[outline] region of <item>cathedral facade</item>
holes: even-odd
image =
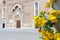
[[[38,11],[41,10],[48,11],[50,9],[45,9],[44,4],[48,1],[44,0],[43,1],[41,0],[1,0],[0,3],[0,27],[3,28],[34,28],[33,25],[33,19],[34,15],[38,15]],[[42,7],[43,7],[43,8],[42,9]]]

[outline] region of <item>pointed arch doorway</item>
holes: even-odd
[[[21,16],[19,12],[18,11],[15,15],[14,21],[15,19],[15,24],[16,28],[21,28]]]
[[[13,13],[14,19],[14,23],[15,21],[14,26],[17,28],[21,28],[22,26],[22,16],[23,16],[22,12],[23,10],[21,5],[16,4],[12,10],[12,11],[14,14]]]

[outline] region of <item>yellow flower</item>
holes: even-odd
[[[48,3],[53,4],[54,2],[54,0],[48,0]]]
[[[58,22],[58,20],[55,16],[51,15],[49,16],[49,20],[51,20],[53,22]]]
[[[59,15],[60,14],[60,10],[56,10],[57,13],[55,14]]]
[[[53,33],[47,33],[48,37],[51,39],[53,39]]]
[[[41,27],[43,27],[47,21],[43,18],[40,18],[38,21],[38,25],[39,23]]]
[[[34,21],[38,20],[39,16],[34,16]]]
[[[57,40],[60,40],[60,33],[56,33],[58,34],[55,34],[55,38],[57,38]]]
[[[55,14],[57,14],[57,11],[56,10],[52,10],[51,12],[50,10],[50,15]]]
[[[60,33],[57,33],[56,36],[60,38]]]
[[[51,40],[47,37],[45,37],[44,40]]]
[[[39,11],[38,14],[42,14],[43,12],[44,11]]]
[[[50,38],[48,36],[47,31],[43,31],[41,32],[40,32],[42,36],[43,34],[44,40],[49,40]]]
[[[60,13],[60,10],[55,10],[59,13]]]
[[[57,39],[58,40],[60,40],[59,36]]]
[[[50,6],[51,8],[54,2],[54,0],[48,0],[48,3],[50,3]]]
[[[45,6],[46,8],[50,8],[50,3],[46,3]]]
[[[41,35],[43,35],[45,40],[49,40],[54,38],[53,37],[54,34],[47,31],[43,31],[39,33],[41,33]]]
[[[42,36],[43,34],[44,38],[46,35],[47,37],[47,35],[46,31],[42,31],[43,32],[40,32]]]
[[[50,15],[59,15],[60,14],[60,10],[52,10],[51,12],[50,10]]]

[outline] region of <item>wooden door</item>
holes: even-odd
[[[17,20],[16,26],[17,28],[21,28],[21,20]]]

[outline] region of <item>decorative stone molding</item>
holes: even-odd
[[[16,11],[15,10],[17,7],[22,13],[23,9],[23,6],[18,4],[16,4],[12,7],[12,11]]]

